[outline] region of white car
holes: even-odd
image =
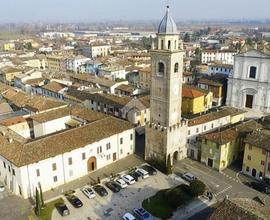
[[[0,185],[0,192],[4,192],[5,190],[5,189],[4,185]]]
[[[193,174],[187,172],[182,175],[183,179],[188,180],[186,181],[191,182],[197,179]]]
[[[133,215],[129,213],[125,213],[123,217],[123,220],[136,220],[136,219]]]
[[[122,189],[127,187],[127,183],[122,179],[120,178],[115,181]]]
[[[86,187],[81,188],[81,190],[85,196],[89,199],[91,199],[95,197],[95,194],[93,190],[89,187],[85,186]]]
[[[128,175],[124,175],[120,177],[124,180],[124,181],[130,185],[134,184],[135,183],[135,179],[131,176],[127,174]]]
[[[143,180],[144,179],[149,177],[149,174],[146,170],[139,168],[134,172],[137,172],[141,177],[142,175]]]

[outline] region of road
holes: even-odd
[[[230,171],[225,171],[221,173],[196,161],[190,159],[186,159],[176,163],[174,167],[174,171],[176,175],[181,176],[182,173],[186,172],[190,172],[196,176],[204,182],[207,186],[214,194],[217,200],[221,201],[227,196],[232,198],[236,197],[241,198],[253,198],[257,196],[263,198],[270,199],[266,195],[254,190],[247,186],[243,184],[240,180],[236,175],[236,172]]]

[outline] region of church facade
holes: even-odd
[[[186,145],[187,135],[187,125],[186,121],[181,119],[182,87],[183,61],[183,52],[179,48],[179,34],[177,30],[177,27],[169,12],[169,7],[167,7],[166,13],[159,26],[156,40],[152,44],[152,48],[150,52],[151,56],[151,87],[150,110],[150,121],[146,124],[145,160],[160,160],[167,162],[168,158],[171,158],[172,162],[175,160],[179,160],[185,158],[187,153]]]
[[[254,49],[237,55],[236,54],[235,59],[234,70],[233,75],[229,78],[228,83],[227,96],[226,105],[238,108],[245,108],[252,109],[258,112],[265,113],[270,113],[270,56],[263,52]]]

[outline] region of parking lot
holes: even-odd
[[[109,189],[105,187],[109,194],[105,197],[101,197],[96,194],[96,197],[92,199],[88,199],[78,188],[75,193],[83,203],[83,207],[76,209],[63,197],[66,205],[70,210],[70,215],[65,217],[60,216],[56,209],[54,210],[52,218],[54,220],[61,220],[59,219],[71,220],[75,219],[86,220],[93,219],[91,220],[104,219],[122,219],[122,217],[127,211],[132,213],[132,209],[141,207],[142,201],[147,198],[155,194],[158,190],[164,189],[180,184],[180,182],[169,177],[159,172],[158,171],[157,175],[151,176],[149,178],[141,180],[132,185],[130,185],[126,188],[117,193],[112,193]]]

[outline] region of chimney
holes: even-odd
[[[12,138],[8,138],[9,143],[12,143],[13,141],[13,139]]]

